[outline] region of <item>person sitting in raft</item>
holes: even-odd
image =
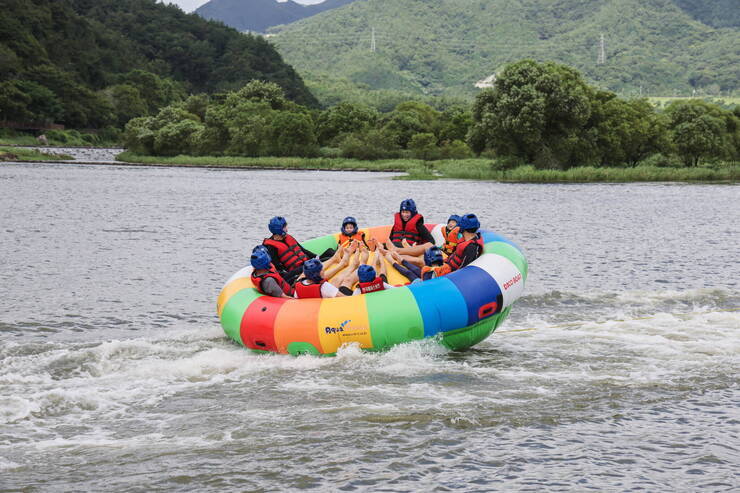
[[[273,267],[270,256],[265,249],[261,249],[255,248],[250,259],[253,270],[251,276],[252,282],[257,290],[261,293],[269,296],[281,298],[292,298],[294,293],[293,287],[288,283],[284,279]]]
[[[450,255],[455,249],[460,240],[460,232],[459,223],[461,218],[457,215],[451,215],[448,220],[447,225],[442,230],[442,234],[444,238],[444,243],[441,248],[445,255]]]
[[[439,247],[433,246],[425,251],[424,256],[425,265],[420,268],[416,265],[402,258],[395,252],[386,252],[386,259],[398,272],[406,277],[411,282],[421,279],[423,281],[428,280],[448,274],[451,270],[444,262],[442,251]]]
[[[366,242],[365,234],[359,231],[357,222],[354,217],[348,216],[343,220],[338,242],[339,247],[347,248],[350,247],[352,243],[364,244],[366,247],[370,248],[367,241]]]
[[[341,276],[336,282],[340,283],[339,289],[323,275],[324,269],[322,262],[316,258],[307,260],[303,265],[303,271],[304,277],[298,280],[295,285],[295,297],[300,299],[313,298],[330,298],[348,296],[352,296],[352,291],[349,286],[351,276]]]
[[[461,219],[459,224],[462,232],[462,238],[451,255],[447,258],[445,262],[449,267],[451,271],[455,271],[471,263],[483,253],[484,243],[478,232],[480,225],[479,221],[475,214],[465,214]]]
[[[425,250],[435,244],[434,240],[431,234],[424,224],[424,219],[422,215],[418,213],[414,199],[407,199],[401,202],[399,213],[394,214],[394,223],[389,236],[390,242],[397,247],[400,253],[415,256],[419,256],[423,254]]]
[[[263,240],[263,244],[268,250],[271,258],[276,269],[282,273],[284,279],[292,283],[302,272],[302,265],[310,258],[317,257],[317,255],[301,246],[295,238],[288,234],[287,226],[287,222],[284,217],[276,216],[270,220],[268,226],[271,236]],[[322,253],[320,258],[324,259],[332,256],[336,252],[332,249],[329,249]]]

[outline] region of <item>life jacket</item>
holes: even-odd
[[[395,243],[399,243],[405,238],[411,246],[421,242],[417,224],[421,221],[423,225],[423,216],[418,213],[414,215],[404,224],[400,213],[396,213],[394,217],[394,224],[391,231],[390,238],[391,242]]]
[[[449,265],[443,263],[441,266],[426,266],[422,267],[421,272],[421,279],[424,280],[425,278],[425,274],[429,272],[433,273],[430,279],[443,276],[450,273],[452,271]]]
[[[349,236],[348,236],[343,233],[340,233],[338,241],[339,246],[347,248],[353,240],[361,243],[365,243],[365,234],[359,231],[354,234]]]
[[[321,288],[326,281],[327,280],[323,280],[319,283],[315,283],[305,284],[303,280],[296,283],[295,288],[296,297],[300,299],[309,298],[322,298]]]
[[[378,276],[373,281],[365,283],[360,282],[359,287],[361,294],[365,294],[385,290],[384,283],[382,278]]]
[[[444,242],[442,250],[446,255],[450,255],[455,249],[460,240],[459,236],[460,228],[456,227],[449,231],[446,225],[443,230]]]
[[[296,240],[290,235],[287,233],[283,241],[268,238],[263,241],[263,245],[268,245],[274,247],[278,253],[278,259],[284,266],[286,271],[290,271],[302,266],[304,262],[308,260],[308,258],[305,254]]]
[[[460,268],[464,259],[463,257],[465,249],[472,243],[478,244],[478,255],[479,257],[484,247],[483,241],[478,234],[477,238],[463,241],[456,246],[455,250],[446,260],[446,264],[454,271]]]
[[[253,271],[251,275],[251,279],[256,288],[259,292],[263,294],[267,294],[262,288],[262,284],[266,278],[270,278],[274,279],[278,284],[283,291],[285,295],[293,296],[294,291],[290,284],[288,283],[276,272],[271,271],[264,274],[258,275]]]

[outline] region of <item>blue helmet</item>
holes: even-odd
[[[323,265],[321,261],[317,258],[313,258],[306,261],[303,265],[303,272],[308,279],[315,282],[320,282],[322,279],[321,273],[323,269]]]
[[[284,234],[284,228],[286,227],[287,223],[284,217],[278,216],[274,216],[270,221],[268,227],[270,232],[275,235],[280,235]]]
[[[431,266],[437,262],[442,263],[444,260],[441,249],[437,246],[433,246],[424,252],[424,261],[427,266]]]
[[[263,244],[259,244],[254,247],[252,251],[252,254],[256,253],[258,251],[263,251],[269,255],[269,251],[265,245]]]
[[[480,222],[475,214],[467,214],[462,217],[460,222],[458,223],[462,231],[475,230],[476,233],[480,226]]]
[[[376,273],[375,269],[371,266],[364,264],[359,266],[358,271],[358,275],[359,281],[365,283],[373,281],[376,277]]]
[[[457,223],[458,227],[461,221],[461,217],[458,215],[454,215],[454,214],[449,217],[447,222],[449,223],[450,221],[454,221]]]
[[[417,213],[417,210],[416,205],[413,199],[406,199],[401,202],[400,209],[400,211],[409,210],[412,214],[412,215]]]
[[[250,258],[252,267],[255,269],[269,269],[271,262],[271,258],[266,248],[262,249],[255,248]]]
[[[351,223],[354,227],[354,231],[356,234],[358,227],[357,220],[353,217],[349,216],[343,220],[342,224],[341,233],[344,233],[345,226]]]

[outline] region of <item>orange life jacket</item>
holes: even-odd
[[[295,291],[297,298],[301,299],[308,298],[322,298],[321,289],[326,280],[316,283],[305,284],[303,279],[295,284]]]
[[[264,274],[258,275],[253,271],[251,275],[251,279],[256,288],[259,292],[263,294],[267,294],[262,288],[262,284],[265,279],[270,278],[274,279],[278,284],[283,291],[285,295],[293,296],[294,292],[292,287],[277,272],[270,271]]]
[[[443,276],[450,273],[452,271],[449,265],[443,263],[441,266],[426,266],[422,267],[421,272],[421,279],[425,281],[425,274],[429,272],[433,273],[429,280],[434,278]]]
[[[446,264],[454,271],[458,269],[462,266],[464,252],[468,245],[474,243],[478,245],[478,251],[476,258],[483,252],[484,244],[480,236],[476,236],[476,238],[465,240],[458,244],[455,250],[446,260]]]
[[[446,225],[443,230],[444,242],[442,250],[446,255],[450,255],[455,249],[460,240],[459,236],[460,228],[458,227],[453,228],[450,232]]]
[[[418,225],[420,221],[423,226],[423,216],[418,213],[414,215],[405,223],[403,221],[400,213],[396,213],[394,217],[394,223],[390,235],[390,240],[394,243],[399,243],[405,238],[411,246],[420,242],[421,238],[418,231]]]
[[[378,276],[373,281],[365,283],[360,282],[359,287],[361,294],[365,294],[383,290],[385,289],[384,282],[382,278]]]
[[[263,245],[268,245],[274,247],[278,253],[278,259],[284,266],[287,272],[293,270],[302,266],[304,262],[308,260],[308,258],[301,248],[298,242],[291,235],[287,234],[283,240],[275,240],[271,238],[268,238],[263,241]]]
[[[350,245],[352,241],[356,241],[360,243],[365,243],[366,245],[365,238],[365,234],[359,231],[354,234],[350,236],[345,235],[344,233],[340,233],[338,241],[338,245],[346,248]]]

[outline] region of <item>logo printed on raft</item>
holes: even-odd
[[[518,273],[515,277],[508,281],[503,285],[504,290],[507,290],[514,285],[521,281],[522,277],[521,273]]]
[[[325,327],[325,333],[327,334],[344,332],[345,328],[350,321],[351,323],[351,318],[350,320],[346,320],[339,325],[339,327]]]

